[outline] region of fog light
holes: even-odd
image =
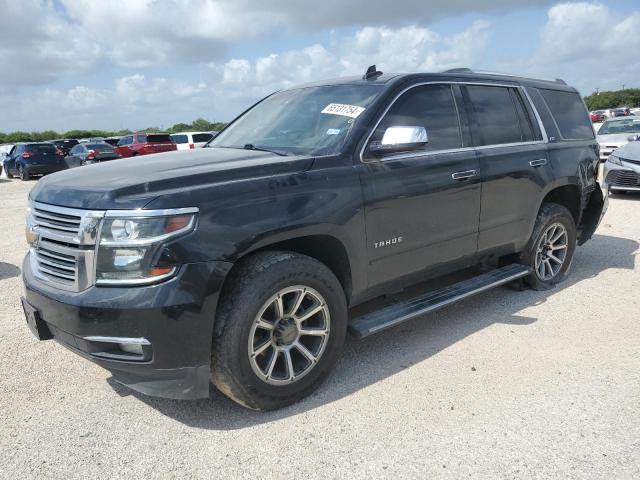
[[[142,356],[143,352],[142,345],[140,344],[124,343],[120,343],[119,346],[120,350],[129,353]]]

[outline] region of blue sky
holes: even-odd
[[[361,73],[372,62],[384,71],[436,71],[457,66],[550,78],[561,77],[587,95],[597,88],[640,87],[640,3],[628,0],[604,2],[557,2],[542,0],[449,0],[445,2],[366,0],[325,0],[321,3],[283,0],[88,0],[1,0],[5,27],[0,32],[0,131],[87,128],[119,129],[152,126],[164,127],[202,117],[225,122],[270,91],[314,80]],[[23,35],[25,22],[29,24],[30,36]]]

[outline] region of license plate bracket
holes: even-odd
[[[27,302],[25,298],[22,296],[21,301],[25,316],[27,325],[36,339],[41,340],[48,340],[54,338],[46,324],[42,319],[37,309]]]

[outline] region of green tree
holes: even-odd
[[[584,98],[584,99],[588,109],[593,110],[622,107],[636,107],[640,106],[640,89],[636,88],[621,90],[596,92]]]

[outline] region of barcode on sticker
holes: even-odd
[[[353,105],[343,104],[339,104],[331,103],[324,108],[321,113],[336,115],[344,116],[352,118],[357,118],[366,108],[358,106]]]

